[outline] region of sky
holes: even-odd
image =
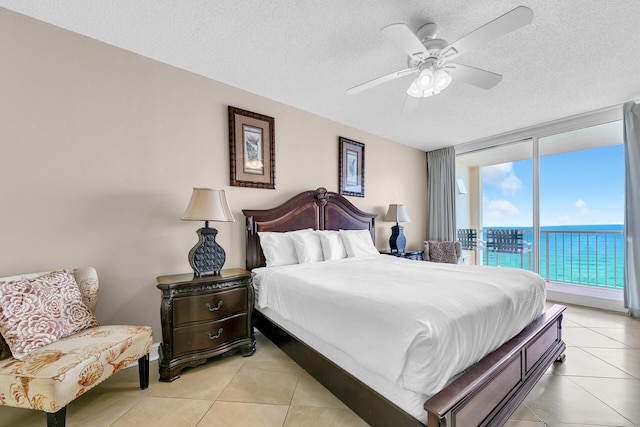
[[[623,144],[608,146],[542,157],[540,161],[540,226],[612,224],[622,224],[624,220],[624,161]],[[532,178],[532,159],[482,167],[483,215],[483,227],[497,226],[531,227],[533,223]]]

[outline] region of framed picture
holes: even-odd
[[[228,110],[229,130],[230,174],[230,186],[275,189],[275,153],[274,118],[229,106]]]
[[[360,197],[364,197],[364,144],[343,137],[339,137],[339,193],[343,195]]]

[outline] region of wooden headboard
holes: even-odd
[[[283,232],[311,228],[317,230],[350,230],[365,229],[369,231],[375,243],[375,218],[377,214],[363,212],[357,208],[345,198],[334,192],[328,192],[324,187],[300,193],[279,206],[270,209],[260,210],[242,209],[246,219],[246,268],[250,270],[256,267],[265,266],[265,259],[259,241],[258,232]]]

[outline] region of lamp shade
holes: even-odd
[[[401,222],[411,222],[406,209],[405,205],[401,204],[390,204],[387,212],[384,217],[384,221],[400,223]]]
[[[224,190],[218,190],[207,188],[193,188],[193,192],[189,203],[181,219],[195,221],[213,221],[230,222],[235,220],[227,202]]]

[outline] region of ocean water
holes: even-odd
[[[567,283],[613,289],[623,289],[624,271],[624,238],[623,234],[624,226],[620,224],[610,224],[606,225],[579,225],[549,226],[541,227],[540,238],[540,273],[547,281],[562,283]],[[525,254],[522,258],[517,254],[499,254],[489,253],[488,265],[497,265],[515,267],[523,266],[528,269],[533,270],[533,231],[531,227],[490,227],[501,229],[519,229],[524,231],[524,240],[531,243],[532,252]],[[486,254],[482,254],[483,258],[483,264],[487,264]]]

